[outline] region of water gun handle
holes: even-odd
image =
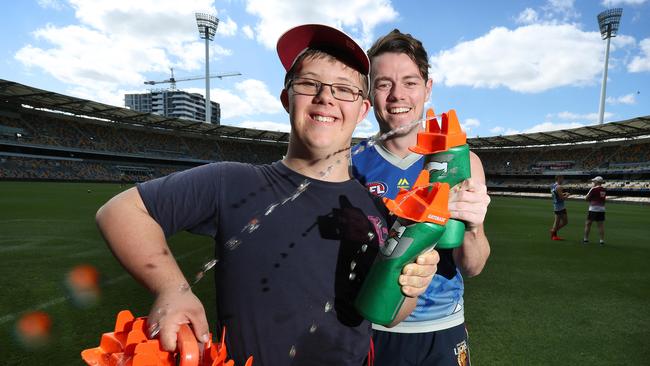
[[[177,348],[180,355],[179,362],[179,366],[198,366],[200,357],[198,343],[190,327],[186,324],[182,324],[177,335]]]
[[[471,177],[471,169],[469,153],[469,146],[465,143],[464,145],[452,147],[447,150],[429,155],[425,158],[425,169],[429,171],[429,175],[430,183],[438,182],[443,183],[447,183],[452,187]],[[438,242],[437,249],[450,249],[458,247],[462,245],[464,239],[465,229],[465,223],[451,218],[447,223],[445,232]]]
[[[371,268],[355,301],[355,306],[361,315],[375,324],[388,325],[395,319],[400,308],[405,299],[399,283],[399,277],[404,266],[415,261],[418,255],[433,248],[445,229],[443,225],[425,222],[421,223],[410,223],[398,218],[391,230],[391,236],[380,250],[380,255]]]

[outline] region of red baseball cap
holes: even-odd
[[[347,64],[353,67],[364,75],[368,75],[370,63],[368,57],[363,49],[350,37],[344,33],[332,27],[320,24],[305,24],[290,29],[283,34],[279,39],[277,43],[277,52],[285,70],[289,71],[298,57],[308,48],[320,48],[326,50],[332,50],[336,52],[334,56],[340,59]]]

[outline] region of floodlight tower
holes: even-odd
[[[614,8],[602,12],[597,16],[602,40],[607,40],[606,45],[605,63],[604,67],[599,109],[599,124],[603,124],[605,102],[606,88],[610,42],[611,37],[615,37],[618,30],[623,9],[621,8]]]
[[[195,13],[196,19],[201,39],[205,39],[205,80],[206,84],[205,103],[205,111],[206,115],[205,120],[209,124],[211,121],[211,112],[210,89],[209,64],[209,41],[212,41],[216,32],[219,21],[219,19],[212,15],[204,13]]]

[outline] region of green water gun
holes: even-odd
[[[398,217],[390,231],[389,237],[380,249],[379,255],[368,274],[355,301],[355,307],[363,317],[377,324],[386,325],[392,323],[405,299],[398,281],[404,266],[415,261],[418,255],[437,247],[448,249],[462,245],[465,229],[464,223],[457,220],[449,219],[448,200],[450,188],[470,177],[469,147],[466,143],[466,135],[461,128],[454,110],[442,114],[442,122],[440,126],[432,109],[427,110],[426,129],[417,134],[417,145],[409,148],[412,151],[426,156],[424,168],[410,192],[401,188],[394,200],[384,199],[387,208]]]

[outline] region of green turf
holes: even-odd
[[[650,357],[650,305],[650,207],[630,204],[607,204],[607,245],[598,247],[595,226],[592,233],[592,244],[586,246],[581,243],[586,202],[570,201],[568,207],[570,224],[559,233],[568,239],[562,242],[550,241],[548,230],[553,219],[550,200],[494,197],[485,224],[492,250],[488,264],[480,276],[466,280],[466,317],[470,336],[472,361],[479,365],[608,365],[645,364]],[[129,309],[136,315],[146,315],[151,302],[150,295],[126,275],[105,246],[94,224],[94,214],[100,205],[124,188],[109,184],[0,182],[0,286],[3,290],[0,302],[0,365],[82,365],[79,354],[82,349],[98,346],[101,333],[112,330],[116,313],[122,309]],[[97,267],[102,275],[102,298],[96,306],[81,309],[67,299],[63,282],[65,275],[73,266],[86,262]],[[15,321],[22,313],[40,307],[53,318],[52,342],[44,348],[33,350],[25,349],[12,334]],[[182,234],[172,238],[170,246],[186,274],[191,278],[212,255],[212,245],[208,238]],[[209,319],[214,319],[214,294],[212,276],[206,276],[195,288],[195,293],[206,302]]]

